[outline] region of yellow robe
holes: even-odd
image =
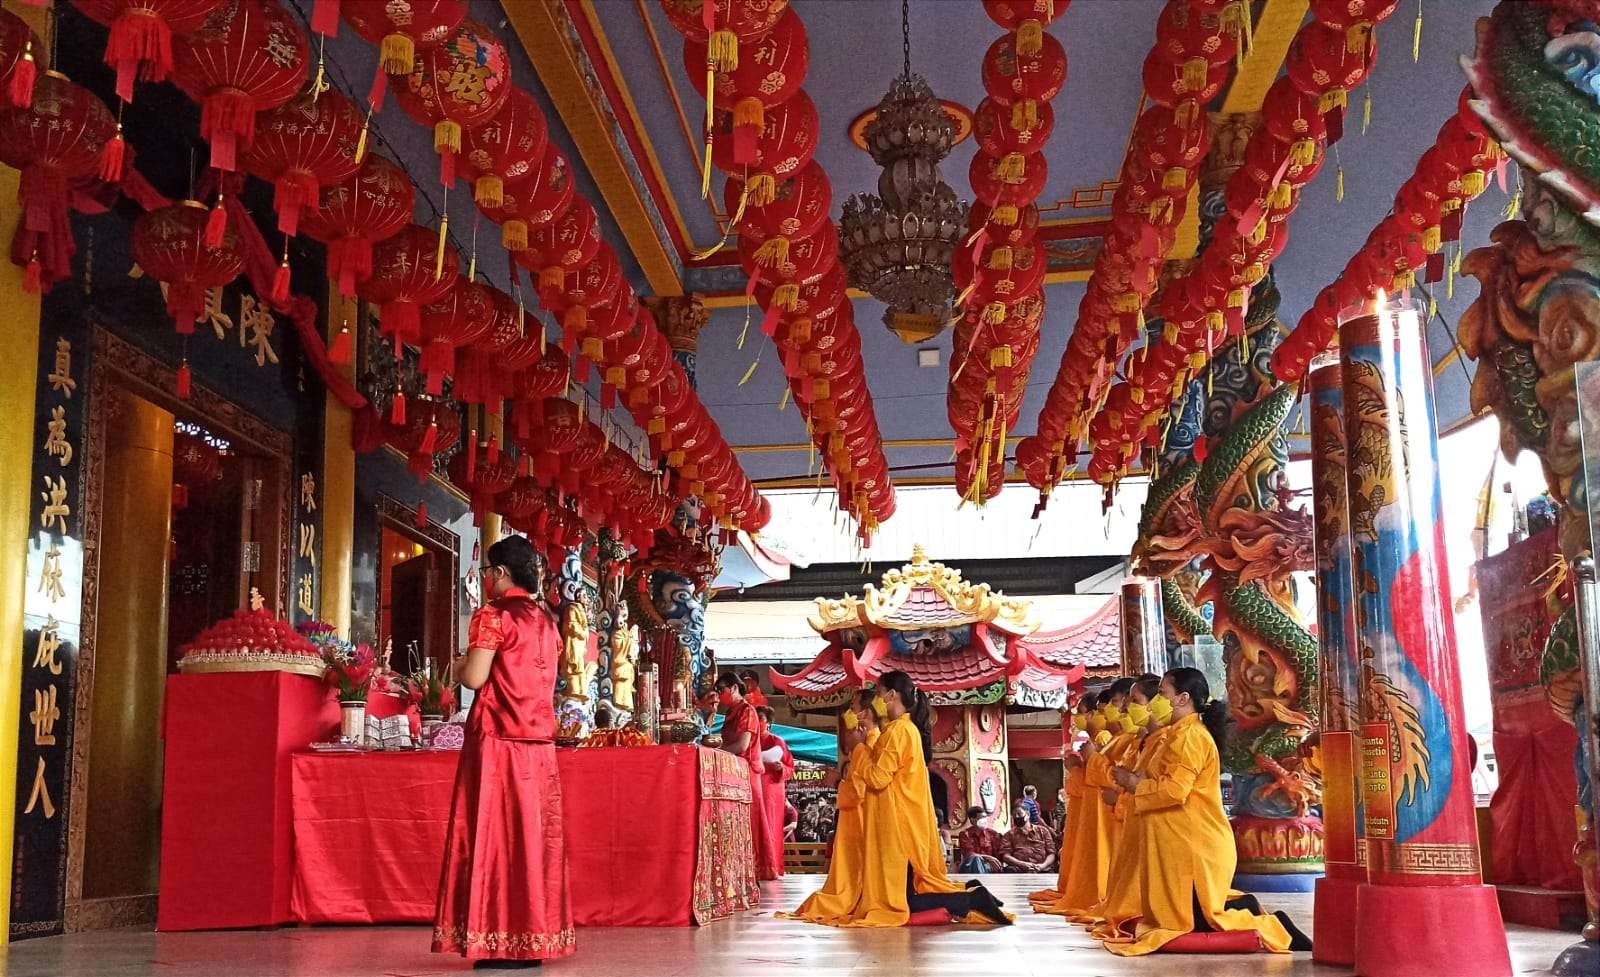
[[[1138,916],[1139,905],[1139,872],[1137,842],[1138,837],[1137,826],[1134,822],[1139,816],[1134,804],[1134,796],[1123,789],[1114,812],[1120,826],[1108,873],[1106,894],[1102,902],[1085,914],[1096,938],[1103,939],[1102,932],[1115,936],[1114,928],[1107,931],[1104,924]],[[1132,768],[1135,773],[1147,774],[1151,763],[1160,750],[1171,726],[1160,728],[1145,735]]]
[[[866,741],[857,745],[851,754],[846,775],[839,785],[837,793],[837,819],[828,876],[822,888],[805,900],[792,916],[785,914],[785,918],[797,918],[824,923],[845,919],[860,899],[862,867],[866,859],[863,797],[866,789],[866,775],[872,761],[873,749],[882,735],[876,728],[867,733]]]
[[[960,893],[964,887],[948,877],[930,793],[928,774],[918,730],[908,716],[902,716],[886,726],[864,771],[866,791],[864,796],[865,856],[859,900],[848,916],[835,922],[848,926],[887,927],[906,925],[910,915],[907,900],[907,871],[911,871],[914,889],[920,893]]]
[[[1084,806],[1082,797],[1083,781],[1083,770],[1081,766],[1074,766],[1067,771],[1063,788],[1064,800],[1064,815],[1062,841],[1058,859],[1058,879],[1056,887],[1030,892],[1029,899],[1035,909],[1041,911],[1061,898],[1068,885],[1068,866],[1070,854],[1074,849]]]
[[[1145,955],[1194,930],[1193,908],[1196,900],[1213,930],[1256,930],[1269,950],[1285,953],[1292,941],[1278,919],[1224,908],[1237,862],[1235,843],[1221,800],[1219,755],[1214,740],[1197,715],[1192,714],[1174,722],[1160,752],[1150,760],[1148,777],[1134,791],[1134,854],[1138,861],[1139,917],[1131,938],[1104,941],[1105,948],[1121,956]]]
[[[1074,836],[1070,859],[1062,870],[1066,883],[1058,900],[1048,906],[1035,904],[1037,911],[1077,919],[1104,898],[1111,856],[1116,838],[1114,811],[1102,800],[1102,790],[1115,785],[1109,771],[1137,740],[1136,734],[1119,734],[1097,753],[1087,757],[1083,771],[1080,801],[1074,810],[1081,824]]]

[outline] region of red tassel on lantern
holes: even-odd
[[[31,39],[25,43],[23,56],[13,65],[8,94],[10,103],[13,107],[26,108],[31,104],[32,93],[36,77],[36,63],[32,53],[32,43]]]
[[[476,481],[478,439],[476,430],[471,430],[467,440],[466,479],[469,485]]]
[[[419,501],[417,509],[416,520],[416,525],[420,528],[426,528],[429,523],[425,501]]]
[[[182,401],[190,398],[192,381],[190,368],[186,358],[181,361],[177,372],[176,383],[176,394]]]
[[[331,363],[341,366],[348,366],[353,361],[353,339],[348,326],[343,326],[329,348],[328,358]]]
[[[430,422],[419,444],[418,453],[426,455],[432,455],[437,447],[438,424],[435,420]]]
[[[486,462],[489,466],[493,467],[498,465],[500,456],[500,442],[498,437],[494,437],[487,442]]]
[[[406,404],[403,392],[397,391],[392,401],[390,416],[390,424],[397,426],[403,426],[406,421]]]
[[[220,193],[215,204],[208,214],[204,235],[205,245],[210,248],[216,248],[221,246],[225,236],[227,224],[227,214]]]
[[[30,259],[25,268],[23,288],[26,293],[37,295],[42,293],[42,266],[36,252]]]
[[[100,157],[99,176],[103,182],[115,184],[121,183],[126,151],[126,146],[120,122],[114,135],[106,144]]]
[[[323,36],[330,37],[337,36],[340,11],[340,5],[339,0],[314,0],[312,15],[310,25],[313,32]]]
[[[276,269],[269,294],[269,300],[275,305],[281,306],[286,304],[289,298],[290,278],[290,270],[286,256]]]

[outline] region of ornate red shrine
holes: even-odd
[[[881,588],[867,584],[861,597],[819,598],[808,622],[828,643],[812,662],[795,675],[771,674],[775,688],[791,697],[791,706],[802,711],[830,710],[846,704],[854,690],[893,670],[905,671],[930,697],[935,708],[931,765],[947,784],[951,828],[963,826],[968,805],[980,805],[993,813],[997,830],[1009,825],[1006,709],[1065,709],[1073,686],[1082,682],[1086,667],[1067,659],[1076,641],[1029,643],[1038,626],[1031,603],[964,580],[958,570],[929,560],[918,545],[910,563],[883,573]]]

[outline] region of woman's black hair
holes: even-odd
[[[885,673],[879,677],[877,684],[880,688],[891,689],[898,694],[921,738],[925,762],[930,762],[932,758],[931,741],[931,706],[927,694],[917,689],[914,682],[905,672],[896,670]]]
[[[1130,694],[1135,683],[1135,678],[1125,676],[1115,680],[1106,691],[1106,702],[1119,696],[1126,696]]]
[[[1133,689],[1138,692],[1148,701],[1158,695],[1161,681],[1159,676],[1151,674],[1140,677],[1134,684]]]
[[[872,707],[873,702],[878,698],[876,687],[863,687],[858,691],[857,696],[858,707],[862,712],[871,713],[873,723],[878,726],[882,725],[877,714]]]
[[[490,545],[487,551],[488,565],[504,567],[515,585],[527,591],[537,599],[543,596],[543,575],[541,571],[541,558],[532,543],[523,535],[509,535]]]
[[[1219,754],[1225,750],[1227,731],[1230,719],[1226,702],[1211,699],[1208,683],[1203,673],[1196,669],[1187,667],[1180,667],[1168,671],[1165,678],[1172,683],[1175,693],[1188,694],[1198,715],[1214,739]]]
[[[743,687],[742,682],[735,672],[731,671],[724,671],[718,677],[714,686],[719,690],[739,690],[742,695]]]

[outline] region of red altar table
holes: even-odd
[[[747,768],[730,754],[689,746],[558,750],[568,853],[568,876],[575,922],[581,926],[679,926],[721,918],[758,904],[750,829],[751,786]],[[324,754],[301,752],[292,758],[294,857],[291,917],[309,923],[431,923],[458,754],[451,752]]]

